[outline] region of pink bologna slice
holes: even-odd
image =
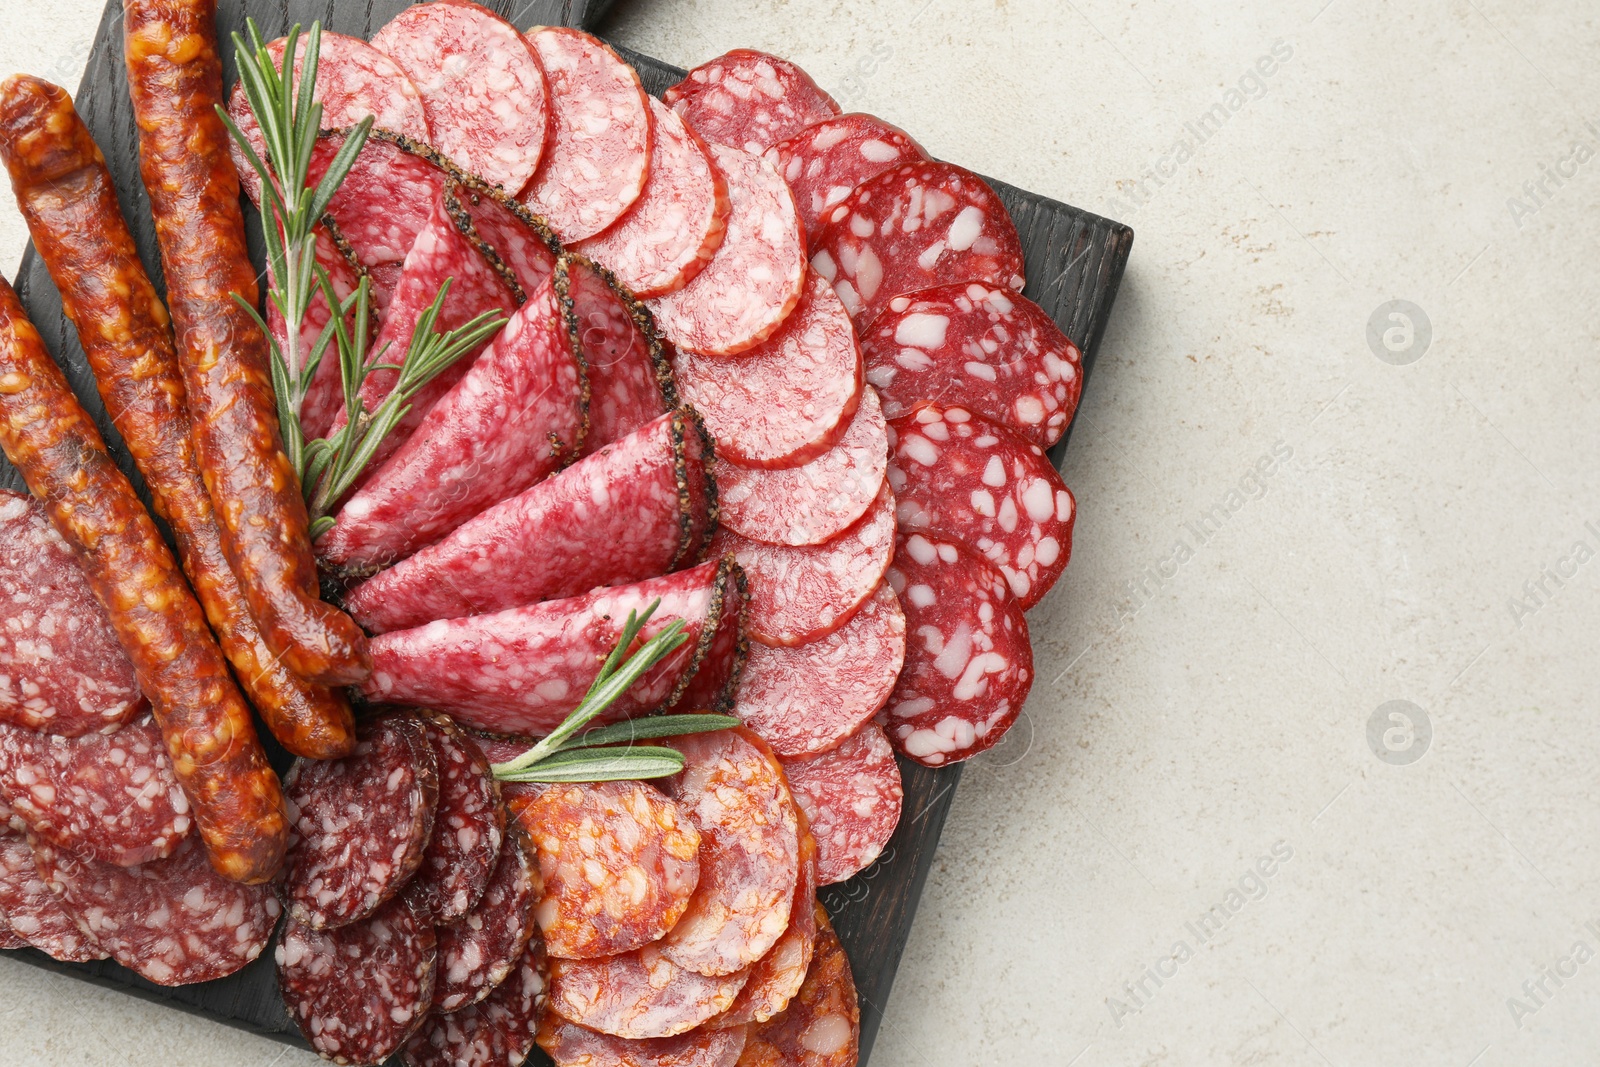
[[[1039,602],[1059,578],[1070,557],[1076,503],[1052,464],[1039,447],[962,408],[925,405],[892,424],[893,450],[888,479],[895,490],[897,518],[901,531],[922,531],[957,539],[983,554],[998,567],[1024,611]]]
[[[724,529],[717,534],[712,549],[713,553],[733,552],[749,577],[750,605],[745,619],[750,637],[764,644],[793,647],[821,638],[845,625],[878,586],[893,554],[894,507],[892,494],[885,484],[869,511],[856,524],[823,545],[797,547],[757,543]]]
[[[497,986],[486,1000],[448,1014],[432,1013],[405,1045],[401,1057],[406,1067],[507,1067],[522,1063],[534,1049],[537,1028],[547,1000],[548,968],[543,945],[536,940],[530,944],[519,961],[515,974]]]
[[[643,612],[658,596],[662,602],[638,640],[647,641],[674,619],[685,620],[689,641],[645,674],[595,722],[612,721],[672,704],[699,668],[715,636],[723,611],[738,613],[740,605],[732,560],[713,562],[658,578],[576,597],[471,617],[438,622],[373,638],[374,671],[361,690],[372,701],[426,706],[447,712],[463,724],[492,733],[542,735],[554,729],[576,707],[618,639],[630,611]]]
[[[771,166],[756,156],[734,148],[712,145],[712,160],[726,180],[730,204],[725,236],[713,259],[686,287],[648,302],[660,332],[678,348],[705,355],[736,355],[754,347],[776,332],[799,302],[806,277],[804,234],[791,192]]]
[[[437,928],[438,969],[433,1008],[441,1012],[454,1012],[485,999],[506,979],[538,934],[533,910],[542,892],[539,873],[531,848],[516,831],[506,841],[488,888],[476,906],[461,921]]]
[[[596,235],[617,221],[641,196],[651,164],[652,113],[637,73],[601,40],[573,27],[547,26],[531,31],[526,38],[540,59],[550,81],[553,124],[550,144],[536,173],[520,197],[529,207],[546,219],[562,241],[574,242]]]
[[[1064,433],[1076,408],[1082,384],[1082,354],[1041,308],[1016,292],[979,282],[957,282],[894,298],[861,339],[868,381],[879,390],[887,418],[898,419],[923,402],[960,405],[998,423],[1043,448],[1050,448]]]
[[[373,36],[371,46],[393,58],[417,86],[432,134],[430,143],[460,167],[514,193],[534,174],[546,142],[550,105],[549,90],[538,59],[515,27],[479,4],[456,0],[407,7]]]
[[[824,215],[822,229],[812,240],[812,265],[833,284],[859,330],[865,330],[893,298],[932,286],[957,281],[984,281],[1020,292],[1025,282],[1020,237],[1005,207],[981,177],[951,164],[919,161],[895,167],[862,184]]]
[[[49,889],[39,872],[34,850],[23,836],[0,827],[0,911],[13,934],[54,959],[66,962],[85,962],[108,958],[109,952],[84,930],[59,897]]]
[[[784,760],[784,768],[796,800],[805,813],[818,847],[818,881],[824,885],[845,881],[874,862],[892,836],[900,818],[903,796],[902,778],[890,744],[881,727],[870,721],[838,748],[810,758]]]
[[[1032,650],[1023,610],[1007,588],[1004,576],[982,556],[953,541],[913,534],[902,539],[888,576],[906,612],[908,639],[906,665],[885,707],[886,729],[897,750],[925,766],[939,766],[966,759],[994,745],[1019,715],[1033,682]]]
[[[0,723],[72,737],[115,729],[144,712],[147,705],[138,688],[132,666],[72,554],[41,509],[23,494],[0,490]]]
[[[336,343],[329,343],[302,400],[300,412],[301,429],[306,440],[327,437],[335,420],[342,412],[344,397]],[[357,291],[361,275],[358,269],[336,244],[333,234],[324,227],[317,227],[316,263],[327,273],[336,295],[341,302]],[[307,308],[297,339],[298,355],[294,366],[303,366],[314,350],[323,330],[332,318],[329,304],[318,285]],[[283,352],[288,353],[288,330],[281,313],[273,302],[268,301],[267,320],[270,334]]]
[[[641,1039],[673,1037],[684,1034],[727,1010],[750,977],[747,970],[720,977],[707,977],[674,964],[655,943],[629,953],[591,960],[551,960],[550,1011],[581,1026],[620,1038]]]
[[[818,882],[818,845],[801,814],[800,818],[799,871],[787,928],[771,948],[751,969],[751,977],[727,1012],[708,1025],[718,1028],[737,1028],[752,1022],[763,1022],[782,1011],[799,991],[812,959],[817,931],[815,913]]]
[[[666,90],[662,99],[709,141],[758,154],[813,123],[839,114],[839,107],[801,68],[786,60],[754,50],[735,49],[689,72],[683,80]]]
[[[746,1028],[742,1026],[720,1029],[701,1028],[670,1038],[629,1040],[597,1032],[567,1021],[548,1011],[539,1025],[538,1042],[557,1067],[737,1067],[746,1042]]]
[[[466,916],[484,894],[497,864],[505,833],[505,815],[498,787],[482,749],[446,716],[425,716],[421,720],[437,759],[439,790],[431,835],[416,873],[403,891],[414,907],[437,925],[452,924]]]
[[[783,758],[804,758],[834,749],[855,733],[879,711],[893,689],[905,659],[907,625],[898,599],[887,583],[883,583],[843,628],[815,641],[789,649],[756,644],[751,648],[734,712]]]
[[[815,235],[827,210],[844,199],[858,185],[899,164],[928,159],[927,154],[907,133],[869,114],[851,113],[819,120],[766,150],[765,156],[788,182],[795,196],[808,235]]]
[[[709,147],[677,115],[654,98],[648,99],[654,121],[654,141],[647,183],[637,201],[619,220],[597,235],[579,242],[575,249],[607,266],[634,295],[641,299],[658,296],[683,288],[710,262],[725,233],[730,206],[725,178],[712,163]]]
[[[786,468],[803,464],[825,453],[844,435],[863,393],[863,364],[850,319],[825,279],[809,271],[800,303],[775,334],[735,360],[680,351],[674,361],[678,385],[685,399],[700,411],[717,443],[719,457],[750,468]]]
[[[568,329],[583,357],[590,387],[588,428],[582,449],[586,455],[621,439],[665,413],[676,400],[670,369],[658,346],[644,330],[645,313],[605,272],[583,256],[564,255],[557,270],[557,286],[565,301]]]

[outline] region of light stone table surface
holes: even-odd
[[[1593,1063],[1600,1054],[1600,665],[1600,561],[1600,360],[1600,4],[1593,0],[1144,0],[624,0],[610,27],[620,42],[686,66],[741,44],[792,56],[851,109],[872,111],[912,131],[936,155],[1130,223],[1139,236],[1063,471],[1080,504],[1073,566],[1032,617],[1039,681],[1014,735],[966,771],[888,1008],[873,1065],[1552,1065]],[[10,962],[0,962],[0,1065],[284,1066],[314,1063],[308,1054]],[[77,84],[101,0],[2,1],[0,71],[31,70]],[[25,235],[8,200],[0,209],[0,268],[14,269]]]

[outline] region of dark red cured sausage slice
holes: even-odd
[[[600,723],[671,705],[703,662],[724,611],[738,612],[740,605],[734,565],[728,560],[582,596],[467,618],[439,622],[374,638],[377,665],[363,692],[373,701],[426,706],[445,711],[467,726],[494,733],[545,735],[576,707],[618,638],[630,611],[642,612],[659,596],[661,604],[638,640],[647,641],[676,617],[685,620],[690,640],[644,675],[595,722]]]
[[[70,550],[40,509],[25,495],[0,491],[0,722],[70,737],[115,729],[142,713],[146,707],[129,660]]]
[[[860,403],[842,438],[829,450],[801,466],[780,470],[750,470],[728,462],[716,465],[721,519],[729,529],[747,538],[765,543],[799,546],[824,544],[845,531],[869,510],[885,484],[889,446],[888,431],[875,390],[865,389]]]
[[[658,296],[683,288],[709,263],[725,234],[730,206],[725,179],[713,164],[708,146],[677,115],[654,98],[648,98],[654,122],[654,140],[647,182],[637,201],[614,225],[576,245],[577,250],[607,266],[629,290],[641,299]]]
[[[815,912],[818,883],[817,844],[802,816],[800,832],[799,875],[787,928],[771,949],[751,969],[751,977],[729,1010],[708,1025],[719,1028],[740,1027],[747,1023],[766,1021],[784,1009],[799,991],[813,958],[817,928]]]
[[[928,159],[927,154],[907,133],[869,114],[853,113],[822,119],[767,149],[765,155],[793,190],[808,235],[818,234],[824,213],[845,198],[856,186],[899,164]]]
[[[477,516],[444,538],[359,585],[347,596],[346,609],[373,634],[577,595],[602,587],[643,580],[666,572],[692,555],[695,530],[706,523],[703,489],[698,509],[688,491],[691,484],[708,480],[703,445],[686,415],[675,411]]]
[[[735,49],[689,72],[682,81],[666,90],[662,99],[709,141],[758,153],[817,121],[839,114],[839,106],[794,63],[755,50]]]
[[[653,116],[637,72],[601,40],[581,30],[547,25],[526,34],[550,81],[553,127],[544,158],[520,199],[544,218],[563,241],[574,242],[596,235],[618,220],[636,202],[645,186],[651,162]]]
[[[0,827],[0,910],[12,934],[55,959],[67,962],[85,962],[108,958],[109,954],[92,936],[80,928],[77,921],[56,894],[52,893],[39,873],[33,849],[25,838]]]
[[[439,791],[432,833],[419,867],[404,892],[413,906],[437,925],[454,923],[469,913],[483,895],[497,865],[505,830],[505,813],[487,759],[478,745],[445,716],[425,716],[422,721],[437,760]]]
[[[833,749],[858,730],[883,706],[894,686],[905,658],[906,624],[897,596],[887,583],[882,583],[844,627],[815,641],[792,648],[752,645],[734,712],[782,757],[806,757]]]
[[[1012,291],[979,282],[960,282],[923,290],[892,299],[861,340],[868,381],[879,389],[887,418],[898,419],[923,402],[961,405],[1008,428],[1042,448],[1050,448],[1064,433],[1077,406],[1082,383],[1081,353],[1039,306]]]
[[[431,132],[430,144],[465,170],[515,193],[535,171],[545,146],[550,118],[550,92],[538,59],[514,26],[485,8],[463,0],[408,7],[372,36],[372,47],[391,57],[410,77],[419,92]]]
[[[758,157],[734,148],[712,145],[713,162],[726,181],[730,205],[725,235],[710,263],[685,287],[648,302],[661,334],[682,350],[708,355],[735,355],[755,347],[775,332],[799,302],[805,281],[805,238],[791,192],[771,166]]]
[[[869,722],[837,748],[811,758],[784,761],[784,768],[796,800],[804,811],[818,846],[818,880],[823,886],[845,880],[874,863],[899,823],[903,797],[901,775],[888,739],[879,725]]]
[[[285,791],[295,811],[294,833],[287,859],[283,890],[293,919],[316,930],[343,926],[372,915],[383,902],[396,895],[418,869],[432,833],[439,794],[438,761],[421,721],[407,716],[390,716],[361,724],[355,753],[337,761],[298,761],[285,780]]]
[[[37,841],[33,848],[42,878],[86,931],[121,965],[160,985],[173,986],[210,981],[232,974],[256,958],[269,942],[282,909],[270,886],[247,886],[225,880],[211,869],[199,839],[189,836],[170,857],[130,868],[101,863]]]
[[[0,911],[0,951],[6,951],[29,947],[30,943],[13,929],[2,911]]]
[[[1004,205],[981,178],[949,163],[923,162],[900,165],[864,183],[825,214],[822,228],[812,241],[812,265],[833,284],[859,330],[867,328],[891,299],[928,287],[955,281],[983,281],[1020,291],[1024,284],[1023,258],[1018,233]]]
[[[1035,605],[1055,583],[1068,563],[1076,512],[1074,499],[1041,449],[963,408],[926,405],[891,425],[892,456],[888,478],[896,494],[899,529],[926,532],[956,539],[984,554],[1003,574],[1023,610]]]
[[[434,931],[401,900],[392,900],[367,919],[335,930],[317,931],[291,920],[275,950],[280,986],[288,1013],[316,1052],[338,1064],[378,1064],[398,1050],[424,1021],[433,997],[437,951]]]
[[[548,969],[543,944],[535,940],[528,946],[513,976],[499,984],[485,1001],[448,1014],[433,1013],[402,1049],[402,1060],[409,1067],[508,1067],[522,1063],[534,1049],[536,1030],[547,999]]]
[[[815,911],[819,930],[814,958],[806,979],[795,999],[785,1011],[764,1024],[752,1026],[738,1067],[854,1067],[858,1063],[860,1030],[859,1003],[849,961],[820,904]]]
[[[905,668],[885,707],[885,728],[896,750],[929,767],[966,759],[992,746],[1017,718],[1033,682],[1032,649],[1023,610],[1007,588],[1005,577],[982,556],[956,542],[915,534],[901,539],[888,577],[905,610],[908,639]]]
[[[302,401],[300,413],[301,428],[306,441],[327,436],[344,403],[343,390],[336,349],[331,345],[317,369]],[[326,228],[318,228],[316,261],[328,274],[336,294],[342,301],[355,292],[360,280],[359,268],[343,252]],[[299,352],[309,357],[331,317],[331,311],[325,297],[318,287],[306,312],[298,338]],[[270,334],[284,351],[287,339],[287,327],[277,306],[268,301],[267,320]]]
[[[665,956],[658,945],[653,944],[629,953],[592,960],[551,959],[550,1011],[580,1025],[621,1038],[640,1039],[671,1037],[686,1033],[728,1009],[748,979],[748,970],[721,977],[707,977],[678,966]]]
[[[537,931],[533,909],[542,892],[540,878],[533,851],[516,831],[507,838],[489,886],[476,906],[459,922],[438,928],[438,967],[434,1006],[439,1012],[453,1012],[485,999],[509,974],[527,950]]]
[[[725,529],[718,532],[711,549],[715,553],[733,552],[749,577],[750,601],[745,620],[750,638],[765,644],[790,647],[814,641],[844,626],[871,594],[882,578],[894,550],[894,507],[892,494],[885,484],[871,508],[856,524],[823,545],[798,547],[757,543]]]
[[[538,1042],[558,1067],[736,1067],[746,1039],[746,1028],[742,1026],[720,1029],[700,1028],[675,1037],[639,1040],[630,1040],[596,1032],[566,1021],[552,1012],[546,1014],[540,1026]]]
[[[582,256],[565,255],[555,275],[564,303],[569,331],[582,354],[589,383],[589,422],[582,449],[586,455],[622,438],[661,415],[677,402],[671,369],[656,342],[645,332],[646,313],[616,286],[613,279]]]
[[[698,408],[716,441],[719,456],[747,467],[784,468],[806,463],[831,449],[844,435],[863,392],[863,365],[850,319],[825,279],[809,271],[801,301],[777,333],[735,360],[680,352],[674,361],[678,384],[686,400]]]
[[[0,795],[33,835],[58,846],[121,866],[130,866],[169,856],[188,833],[192,822],[189,803],[176,782],[159,728],[148,715],[109,735],[90,734],[72,740],[0,724]]]
[[[466,221],[471,223],[473,234],[503,267],[509,281],[513,282],[519,304],[539,290],[555,271],[557,246],[555,237],[546,224],[531,213],[526,207],[503,192],[468,176],[461,176],[461,181],[451,188],[456,200],[463,208]]]

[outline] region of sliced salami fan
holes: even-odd
[[[224,879],[213,870],[197,837],[189,836],[170,857],[129,868],[102,863],[36,841],[34,850],[41,877],[78,921],[80,927],[118,962],[155,984],[171,986],[210,981],[232,974],[256,958],[269,942],[282,909],[270,886],[248,886]]]
[[[799,876],[791,908],[789,925],[771,949],[752,967],[750,978],[729,1010],[708,1025],[718,1028],[737,1027],[754,1022],[764,1022],[784,1009],[799,991],[813,958],[817,928],[815,914],[818,883],[817,844],[802,818],[799,843]]]
[[[132,666],[70,550],[40,508],[23,494],[0,490],[0,722],[70,737],[115,729],[143,713],[147,706],[138,688]]]
[[[644,782],[599,782],[585,785],[554,785],[515,807],[518,820],[538,850],[544,895],[535,912],[550,955],[581,960],[631,951],[660,938],[680,920],[700,879],[701,833],[675,802]]]
[[[825,214],[821,231],[813,239],[812,265],[832,283],[859,329],[866,329],[893,298],[932,286],[955,281],[981,281],[1020,291],[1025,281],[1020,239],[1007,210],[987,184],[973,173],[947,163],[919,162],[897,166],[864,183]]]
[[[171,855],[188,833],[192,822],[189,804],[175,778],[159,729],[148,715],[110,735],[91,734],[71,739],[42,734],[14,726],[0,725],[0,796],[30,833],[44,841],[118,866],[133,866]]]
[[[0,828],[0,910],[12,934],[55,959],[67,962],[85,962],[108,958],[109,952],[84,930],[59,897],[49,889],[39,872],[34,851],[25,838]]]
[[[396,895],[419,868],[432,832],[439,795],[438,760],[420,719],[393,714],[360,725],[355,752],[340,760],[296,762],[283,786],[294,817],[293,834],[286,862],[283,891],[293,919],[316,930],[344,926],[373,914],[383,902]]]
[[[723,612],[716,631],[700,667],[682,693],[667,711],[727,713],[732,711],[748,654],[749,643],[746,635],[743,608],[748,602],[748,585],[741,569],[732,574],[740,610]]]
[[[437,760],[439,792],[432,833],[417,872],[404,891],[415,908],[438,925],[452,924],[468,914],[485,892],[497,864],[505,832],[505,817],[497,786],[481,748],[446,716],[425,716],[422,721]]]
[[[312,440],[328,435],[344,404],[342,380],[336,346],[330,345],[323,356],[301,403],[300,422],[305,439]],[[316,262],[328,275],[336,296],[343,301],[356,291],[362,272],[353,255],[348,255],[342,238],[324,226],[317,228]],[[331,308],[318,285],[305,313],[297,340],[301,364],[309,357],[332,316]],[[288,351],[288,330],[281,313],[273,302],[267,301],[267,321],[270,334],[284,352]]]
[[[514,26],[480,5],[463,0],[447,0],[443,3],[421,4],[406,8],[372,37],[372,46],[391,57],[406,71],[419,92],[432,134],[430,143],[460,167],[515,194],[535,172],[545,146],[550,119],[550,91],[538,59]]]
[[[908,638],[905,668],[885,707],[886,729],[897,750],[927,767],[964,760],[992,746],[1017,718],[1033,682],[1032,650],[1024,614],[998,569],[972,550],[953,541],[913,533],[901,540],[888,576],[905,609]]]
[[[724,237],[730,207],[725,179],[712,162],[709,149],[678,115],[653,98],[647,98],[654,122],[654,140],[648,178],[643,191],[628,212],[606,230],[575,245],[577,250],[612,269],[619,281],[640,299],[658,296],[683,288],[709,263]]]
[[[843,881],[869,866],[881,853],[899,823],[904,789],[892,748],[880,726],[869,722],[839,747],[814,757],[784,761],[784,768],[797,803],[804,812],[818,846],[818,881],[825,885]]]
[[[740,149],[712,145],[713,162],[726,181],[730,205],[725,235],[710,263],[686,286],[648,303],[662,334],[680,349],[706,355],[735,355],[753,348],[775,332],[799,302],[805,281],[805,238],[791,192],[770,164]]]
[[[621,218],[642,194],[650,167],[653,117],[637,72],[597,37],[571,27],[547,26],[532,30],[526,37],[542,63],[551,85],[553,121],[550,144],[539,168],[520,198],[548,221],[561,240],[573,242],[596,235]]]
[[[661,941],[662,952],[680,966],[708,975],[727,975],[746,969],[766,955],[787,927],[799,874],[799,817],[776,756],[750,731],[737,729],[678,738],[674,744],[686,759],[685,769],[673,781],[674,793],[701,830],[701,877],[686,913]]]
[[[552,1012],[546,1014],[540,1026],[538,1041],[557,1067],[736,1067],[745,1045],[746,1028],[741,1026],[724,1029],[701,1028],[670,1038],[630,1040],[596,1032],[569,1022]]]
[[[877,713],[893,689],[905,659],[907,624],[898,599],[887,583],[882,583],[844,627],[815,641],[789,649],[755,644],[750,651],[734,712],[783,758],[810,757],[837,747]]]
[[[366,919],[337,929],[321,931],[290,921],[275,951],[280,986],[288,1012],[316,1053],[339,1064],[375,1065],[393,1055],[422,1024],[433,998],[437,949],[433,929],[402,900],[392,900]]]
[[[923,406],[892,424],[893,452],[888,478],[896,493],[898,522],[901,531],[922,531],[957,539],[983,554],[1000,569],[1023,610],[1035,605],[1058,579],[1068,562],[1076,512],[1074,499],[1041,448],[960,407]]]
[[[490,883],[477,905],[460,922],[437,928],[438,968],[433,1007],[439,1012],[454,1012],[483,1000],[506,979],[519,960],[523,959],[537,933],[533,908],[543,892],[534,853],[517,832],[508,836]]]
[[[887,417],[896,420],[924,402],[963,406],[1008,428],[1042,448],[1049,448],[1063,435],[1077,406],[1082,384],[1081,353],[1039,306],[1011,290],[979,282],[958,282],[893,298],[861,339],[868,380],[879,390]]]
[[[802,465],[784,470],[750,470],[728,462],[716,465],[721,519],[729,529],[751,540],[774,544],[800,546],[825,544],[854,524],[870,509],[885,484],[890,438],[875,390],[867,389],[842,438],[830,450]]]
[[[751,1029],[739,1064],[743,1067],[853,1067],[858,1063],[860,1030],[859,1003],[849,961],[820,904],[816,910],[818,932],[814,959],[799,993],[783,1013]]]
[[[590,386],[589,423],[582,450],[587,454],[619,440],[666,412],[676,401],[671,370],[658,345],[640,325],[644,314],[601,268],[581,256],[564,255],[555,280],[563,300],[569,332],[582,355]]]
[[[754,50],[736,49],[689,72],[683,80],[666,90],[662,98],[707,140],[758,154],[815,122],[840,114],[838,106],[802,69],[787,60]]]
[[[638,639],[644,643],[675,619],[684,619],[689,640],[645,674],[595,721],[611,721],[673,704],[705,659],[724,611],[739,612],[739,587],[731,559],[577,597],[427,625],[373,638],[374,671],[362,690],[373,701],[426,706],[447,712],[465,725],[492,733],[543,735],[554,729],[577,706],[615,645],[631,610],[641,613],[660,597],[661,604]]]
[[[748,978],[748,970],[720,977],[707,977],[677,965],[664,955],[658,945],[649,945],[629,953],[592,960],[551,960],[550,1011],[584,1027],[621,1038],[642,1039],[672,1037],[689,1032],[729,1008]]]
[[[380,309],[387,308],[398,281],[402,265],[430,216],[447,175],[439,160],[413,141],[373,130],[329,206],[329,213],[355,257],[371,278],[374,301]],[[341,133],[326,133],[319,140],[313,155],[310,180],[317,181],[344,141]]]
[[[508,1067],[522,1063],[534,1049],[536,1031],[547,999],[548,970],[543,943],[531,941],[518,964],[515,974],[498,985],[484,1001],[448,1014],[433,1013],[405,1045],[401,1056],[407,1067]]]
[[[526,207],[498,189],[464,174],[451,191],[465,213],[457,216],[458,225],[470,223],[471,235],[502,269],[520,304],[542,287],[555,271],[557,244],[547,225],[528,211]]]
[[[808,235],[819,233],[821,220],[827,210],[844,199],[858,185],[899,164],[927,160],[927,153],[905,132],[870,114],[852,113],[822,119],[768,148],[765,155],[792,188]]]
[[[674,361],[679,389],[700,412],[717,443],[718,456],[747,467],[787,468],[811,461],[833,447],[845,433],[863,392],[863,365],[850,319],[825,279],[809,271],[800,303],[775,334],[736,360],[680,352]]]
[[[883,576],[894,550],[894,509],[892,493],[885,485],[867,513],[854,525],[825,544],[801,547],[762,544],[722,529],[713,541],[713,553],[733,552],[749,576],[751,597],[745,620],[750,637],[764,644],[790,647],[814,641],[844,626],[871,594]]]

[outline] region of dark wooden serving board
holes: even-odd
[[[901,760],[905,786],[904,815],[898,831],[878,862],[851,881],[827,889],[821,894],[851,959],[860,995],[863,1063],[871,1050],[946,816],[960,778],[960,766],[935,771]],[[1083,350],[1086,376],[1091,368],[1133,243],[1129,227],[999,182],[991,182],[1013,215],[1025,249],[1029,296],[1044,307]],[[147,200],[138,176],[136,134],[124,79],[120,0],[109,1],[75,102],[112,168],[124,209],[152,278],[162,280]],[[226,980],[175,989],[161,988],[114,964],[62,965],[30,949],[7,955],[304,1047],[305,1043],[286,1015],[276,988],[270,953]],[[73,330],[63,315],[57,292],[30,245],[23,260],[17,285],[27,309],[128,476],[144,491],[136,470],[107,418]],[[253,15],[268,38],[282,35],[291,24],[321,20],[326,28],[367,38],[412,0],[220,0],[219,22],[224,38]],[[518,25],[565,24],[599,30],[610,0],[483,0]],[[648,57],[623,50],[656,95],[683,75],[682,71]],[[0,485],[24,490],[18,473],[0,457]],[[1064,439],[1051,453],[1058,466],[1067,443]],[[981,171],[983,160],[956,160]]]

